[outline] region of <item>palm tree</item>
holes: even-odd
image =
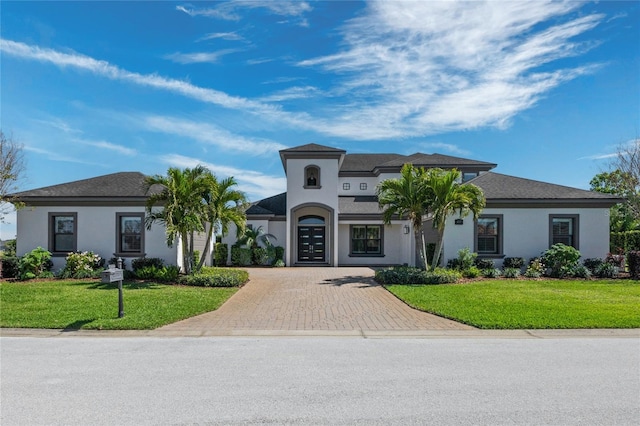
[[[207,168],[202,166],[197,166],[192,169],[187,168],[183,170],[175,168],[169,168],[166,176],[156,175],[146,178],[147,190],[155,185],[159,185],[163,188],[160,192],[154,193],[148,198],[146,205],[146,225],[147,229],[151,228],[152,223],[159,222],[166,226],[167,246],[172,246],[177,237],[181,240],[184,272],[190,275],[193,269],[193,233],[205,231],[201,218],[205,215],[203,197],[207,190],[209,183],[208,176],[211,174]],[[152,208],[159,204],[163,206],[161,210],[156,210]]]
[[[247,201],[245,195],[240,191],[231,188],[238,184],[232,176],[219,181],[214,175],[210,173],[208,185],[208,191],[204,194],[205,212],[203,219],[205,222],[204,227],[208,226],[207,237],[204,250],[197,267],[198,270],[202,268],[212,240],[212,235],[218,231],[224,236],[228,231],[229,224],[234,223],[237,229],[244,230],[246,220],[246,216],[244,212],[244,206]]]
[[[383,222],[389,226],[393,217],[406,217],[411,221],[414,232],[416,251],[417,256],[426,268],[427,263],[426,256],[426,247],[423,230],[423,218],[430,204],[430,198],[426,183],[427,174],[424,168],[417,168],[408,162],[401,168],[401,177],[384,180],[376,188],[379,206],[384,209],[383,214]]]
[[[437,266],[442,251],[443,239],[447,218],[457,212],[461,218],[472,213],[475,220],[486,205],[483,191],[475,185],[467,183],[460,184],[460,173],[457,169],[445,170],[435,168],[427,170],[426,184],[429,194],[428,214],[433,218],[433,227],[437,230],[438,238],[431,265],[432,270]]]
[[[258,242],[262,242],[267,247],[272,245],[270,239],[277,240],[277,239],[274,235],[269,233],[265,233],[262,226],[260,226],[254,229],[250,228],[245,229],[243,235],[238,242],[242,245],[248,246],[253,249],[258,247]]]

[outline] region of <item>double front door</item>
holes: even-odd
[[[325,262],[325,226],[298,226],[298,262]]]

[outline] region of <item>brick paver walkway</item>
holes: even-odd
[[[372,279],[374,271],[369,268],[305,268],[263,268],[249,269],[250,281],[218,310],[162,327],[159,332],[187,335],[223,335],[244,330],[315,331],[388,331],[435,330],[470,330],[472,327],[412,309],[384,289]]]

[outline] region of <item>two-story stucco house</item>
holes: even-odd
[[[277,237],[277,244],[285,247],[285,261],[288,266],[319,266],[416,264],[413,230],[407,220],[399,218],[384,226],[375,194],[376,185],[385,179],[399,177],[402,164],[409,163],[421,167],[456,168],[462,172],[463,180],[479,186],[484,192],[487,203],[480,219],[451,217],[445,229],[443,262],[457,256],[458,250],[467,247],[485,257],[495,258],[498,266],[504,256],[531,258],[538,255],[554,243],[561,242],[578,248],[585,258],[606,256],[609,248],[609,208],[621,200],[613,196],[494,173],[495,164],[436,154],[349,154],[343,150],[315,144],[309,144],[279,151],[287,180],[286,192],[255,202],[247,211],[248,223]],[[180,265],[180,241],[171,248],[166,245],[165,229],[157,223],[149,230],[144,227],[145,203],[149,194],[144,184],[145,175],[135,172],[124,172],[16,193],[26,206],[17,212],[17,254],[22,255],[40,245],[54,254],[54,268],[64,267],[64,258],[69,252],[90,250],[107,259],[114,257],[133,258],[142,256],[163,258],[167,264]],[[231,246],[237,241],[233,229],[223,240]],[[425,226],[427,240],[435,241],[431,225],[428,221]]]
[[[315,144],[308,144],[280,151],[280,155],[287,178],[287,192],[255,202],[247,211],[248,223],[277,237],[278,244],[285,247],[285,263],[290,266],[323,265],[331,266],[416,264],[413,230],[408,221],[400,218],[385,226],[375,193],[376,186],[384,179],[400,177],[400,169],[406,162],[418,167],[456,168],[461,171],[463,181],[473,183],[483,190],[487,203],[479,219],[450,217],[444,237],[443,261],[457,257],[458,250],[467,247],[481,256],[495,258],[497,266],[505,256],[530,258],[538,255],[556,242],[572,245],[581,251],[583,258],[604,257],[609,249],[609,208],[620,200],[609,195],[509,176],[491,172],[496,164],[436,154],[349,154],[343,150]],[[426,239],[435,243],[435,234],[429,221],[425,225]],[[235,233],[231,232],[223,241],[233,245]]]

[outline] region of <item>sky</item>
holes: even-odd
[[[101,2],[11,2],[0,2],[0,124],[3,132],[23,146],[26,168],[18,188],[26,190],[123,171],[165,175],[169,167],[207,166],[219,177],[233,176],[252,202],[285,191],[285,177],[278,150],[311,142],[343,149],[350,153],[437,153],[499,164],[495,172],[585,189],[596,174],[608,170],[615,151],[640,136],[640,1],[563,2],[549,1],[405,1],[363,2],[357,1]],[[15,237],[15,215],[9,215],[0,227],[0,238]]]

